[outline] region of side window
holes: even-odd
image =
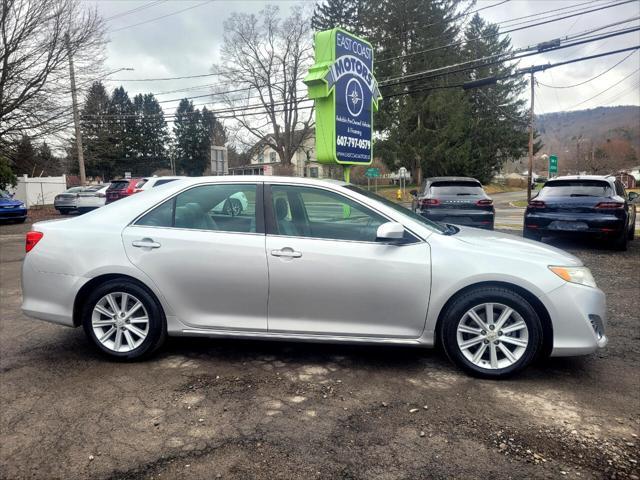
[[[139,220],[137,225],[162,226],[187,229],[251,233],[256,233],[256,184],[218,184],[197,186],[179,194],[174,198],[160,205]]]
[[[624,186],[621,181],[617,180],[616,181],[615,183],[616,187],[616,191],[617,195],[622,196],[620,197],[626,198],[626,193],[624,187]]]
[[[277,234],[283,235],[342,240],[374,242],[376,238],[377,228],[387,221],[384,217],[342,195],[319,188],[277,185],[272,185],[272,198]]]
[[[163,227],[172,227],[173,223],[174,209],[175,204],[174,199],[171,199],[166,201],[146,214],[136,222],[136,225]]]

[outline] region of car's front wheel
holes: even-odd
[[[455,299],[443,314],[443,324],[441,330],[441,342],[449,358],[457,365],[472,375],[485,378],[503,378],[514,374],[528,366],[536,357],[542,341],[542,329],[540,320],[534,308],[521,296],[508,288],[498,287],[481,287],[462,294]]]
[[[537,241],[541,241],[541,237],[539,233],[534,231],[533,230],[526,227],[524,227],[523,230],[523,236],[525,239],[529,239]]]
[[[82,311],[82,319],[85,332],[89,339],[103,352],[114,358],[122,360],[133,360],[149,355],[162,345],[166,336],[166,323],[162,309],[158,302],[144,287],[133,281],[126,279],[114,279],[106,282],[97,287],[89,296]]]

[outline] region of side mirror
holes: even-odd
[[[418,195],[418,191],[415,189],[412,190],[411,189],[409,193],[413,196],[416,197]]]
[[[402,224],[395,222],[388,222],[379,226],[377,230],[376,239],[384,241],[392,241],[401,240],[404,236],[405,229]]]
[[[636,192],[629,192],[628,197],[629,202],[634,202],[640,195]]]

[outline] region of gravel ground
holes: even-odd
[[[591,243],[553,243],[579,256],[592,270],[599,285],[608,295],[610,347],[597,354],[579,358],[545,360],[511,381],[483,381],[467,377],[452,367],[438,351],[403,348],[362,347],[197,339],[171,339],[155,358],[142,363],[120,364],[103,359],[88,345],[81,331],[27,319],[18,311],[21,299],[19,272],[23,251],[23,238],[2,228],[0,240],[0,478],[128,479],[147,478],[253,478],[276,479],[524,478],[637,479],[640,475],[640,332],[639,325],[640,240],[632,243],[628,252],[611,252]]]

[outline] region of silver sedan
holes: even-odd
[[[605,297],[579,259],[559,249],[508,235],[471,228],[437,224],[356,186],[312,179],[244,176],[183,179],[124,199],[80,217],[35,224],[27,236],[23,275],[23,311],[29,316],[72,327],[83,327],[89,339],[106,355],[124,360],[148,356],[160,347],[167,335],[272,339],[298,341],[401,345],[430,347],[440,344],[452,362],[473,375],[494,378],[511,375],[541,356],[585,355],[605,346]],[[243,209],[215,208],[242,195],[247,201]]]

